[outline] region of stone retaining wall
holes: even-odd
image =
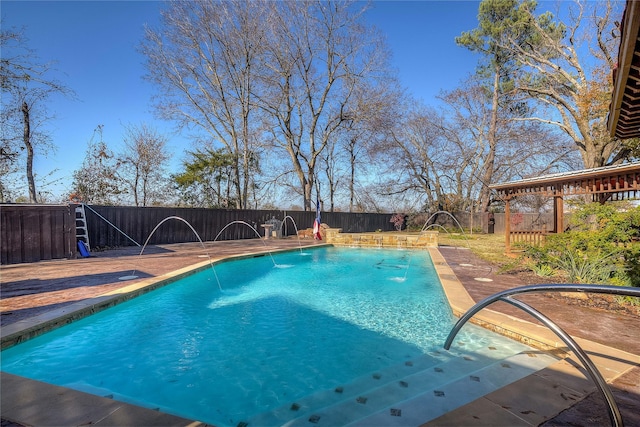
[[[429,231],[418,233],[399,232],[397,233],[383,233],[379,232],[367,233],[342,233],[342,229],[336,229],[328,228],[323,230],[322,234],[326,242],[338,246],[387,247],[400,248],[425,248],[438,246],[438,231]]]

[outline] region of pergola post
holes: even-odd
[[[555,192],[553,205],[554,209],[554,222],[553,233],[562,233],[564,229],[564,217],[563,198],[561,194],[556,190]]]
[[[505,201],[505,243],[506,253],[510,255],[510,234],[511,232],[510,227],[511,223],[510,212],[510,198],[506,198]]]

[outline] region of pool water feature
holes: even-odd
[[[211,285],[209,269],[1,352],[3,371],[124,401],[221,426],[301,424],[341,425],[385,417],[381,424],[391,425],[387,417],[405,423],[414,408],[422,407],[417,424],[442,413],[424,413],[424,398],[437,399],[441,412],[446,399],[458,393],[455,388],[470,389],[469,382],[483,394],[487,385],[498,386],[505,378],[518,379],[513,367],[530,363],[530,348],[476,328],[466,328],[448,353],[441,348],[454,320],[427,252],[330,248],[317,248],[304,257],[297,252],[275,254],[277,269],[269,257],[250,258],[215,265],[223,290]],[[502,371],[497,375],[479,374],[492,369]],[[422,395],[422,403],[411,403]],[[456,406],[466,402],[456,398]],[[475,397],[464,392],[466,400]]]

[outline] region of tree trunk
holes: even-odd
[[[26,173],[28,182],[30,203],[38,203],[33,172],[33,162],[34,154],[33,147],[31,143],[30,118],[30,113],[28,105],[25,100],[22,105],[23,121],[24,126],[23,129],[23,142],[27,152]]]
[[[137,165],[134,165],[136,171],[135,173],[133,189],[134,203],[136,207],[140,207],[139,200],[138,192],[139,178],[140,174]]]
[[[312,196],[313,180],[314,173],[310,168],[308,178],[304,180],[303,189],[304,195],[303,193],[304,201],[304,211],[313,211],[314,202],[312,200]]]
[[[500,76],[500,67],[496,65],[494,77],[491,116],[488,137],[489,151],[485,160],[484,169],[482,180],[482,188],[480,194],[481,208],[481,212],[487,212],[490,204],[490,188],[488,187],[492,182],[495,160],[497,131],[498,109],[498,103]]]
[[[349,147],[350,161],[350,175],[349,190],[350,196],[349,213],[353,212],[354,207],[355,193],[355,165],[356,159],[354,147],[354,143],[353,139]]]

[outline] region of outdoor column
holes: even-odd
[[[562,233],[564,229],[563,224],[563,199],[562,195],[557,195],[557,191],[554,197],[554,233]]]
[[[505,241],[506,253],[509,254],[510,252],[510,226],[511,222],[510,215],[510,199],[506,197],[505,202]]]

